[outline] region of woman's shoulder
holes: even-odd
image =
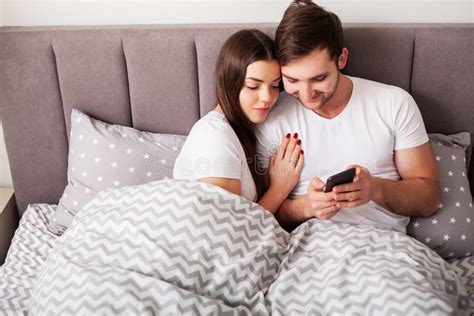
[[[216,111],[211,111],[197,121],[189,133],[187,140],[192,142],[199,143],[203,145],[209,144],[211,146],[219,146],[232,144],[236,145],[236,143],[240,144],[237,136],[223,114]]]
[[[195,124],[191,130],[190,134],[194,133],[217,134],[216,135],[226,134],[234,131],[230,125],[225,118],[223,114],[216,111],[211,111],[205,115],[199,120]]]

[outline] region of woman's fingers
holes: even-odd
[[[298,174],[301,174],[304,164],[304,154],[303,150],[301,150],[297,161],[298,161],[296,165],[296,170]]]
[[[275,162],[276,156],[274,155],[273,154],[270,158],[269,167],[273,167]]]
[[[298,160],[300,156],[301,148],[301,140],[298,140],[295,145],[294,149],[290,156],[289,161],[294,164],[295,168],[296,167]]]
[[[299,142],[301,145],[301,141],[299,140],[298,139],[298,133],[295,133],[291,138],[291,139],[288,145],[287,145],[285,153],[283,159],[288,160],[286,161],[291,161],[292,156],[294,149],[295,151],[295,146],[297,146],[297,142]]]
[[[291,133],[287,133],[283,138],[280,144],[279,150],[277,156],[277,157],[279,160],[283,160],[285,155],[286,149],[291,140]]]

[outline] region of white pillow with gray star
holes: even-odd
[[[186,136],[167,134],[158,134],[139,131],[130,127],[109,124],[92,118],[74,108],[71,115],[71,129],[68,160],[67,184],[52,220],[49,224],[49,230],[60,236],[68,227],[79,210],[100,191],[111,188],[141,184],[152,181],[172,178],[172,173],[175,161],[185,141]]]
[[[467,257],[474,254],[474,212],[472,196],[470,189],[466,164],[466,151],[471,147],[471,137],[469,133],[461,133],[453,135],[431,134],[429,136],[438,166],[441,190],[441,202],[437,211],[434,215],[427,217],[412,217],[407,229],[407,233],[428,246],[446,259]]]

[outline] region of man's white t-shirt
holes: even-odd
[[[349,165],[356,164],[367,168],[373,176],[399,181],[400,177],[394,162],[394,151],[418,146],[427,142],[428,138],[420,112],[413,98],[401,88],[354,77],[347,77],[353,82],[353,91],[347,106],[338,116],[332,119],[326,119],[307,109],[295,98],[285,93],[281,94],[277,103],[273,108],[265,122],[256,126],[257,152],[262,159],[261,166],[265,165],[270,155],[276,153],[284,134],[297,132],[302,142],[302,147],[305,153],[305,164],[299,181],[290,197],[305,195],[312,177],[318,177],[325,182],[329,176],[345,170]],[[341,209],[331,220],[337,222],[364,224],[405,232],[410,217],[398,215],[380,206],[370,200],[367,204],[354,208]]]
[[[236,179],[241,180],[241,195],[245,198],[251,201],[255,201],[256,197],[256,187],[252,176],[248,166],[244,150],[237,136],[232,128],[223,114],[216,111],[211,111],[194,124],[179,154],[174,167],[173,176],[176,179],[184,179],[194,181],[202,178],[213,177]]]

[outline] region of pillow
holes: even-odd
[[[427,217],[412,217],[406,232],[435,251],[445,259],[462,258],[474,254],[474,211],[472,197],[470,189],[466,164],[466,153],[471,144],[471,138],[469,133],[461,133],[448,136],[437,134],[430,134],[429,136],[438,166],[441,190],[441,202],[437,211],[434,215]]]
[[[58,207],[48,227],[51,232],[60,236],[67,228],[78,211],[100,191],[111,188],[142,184],[147,182],[171,178],[175,161],[186,137],[178,135],[156,134],[139,131],[130,127],[109,124],[96,120],[77,110],[73,109],[71,116],[71,129],[67,173],[68,183],[59,202]]]

